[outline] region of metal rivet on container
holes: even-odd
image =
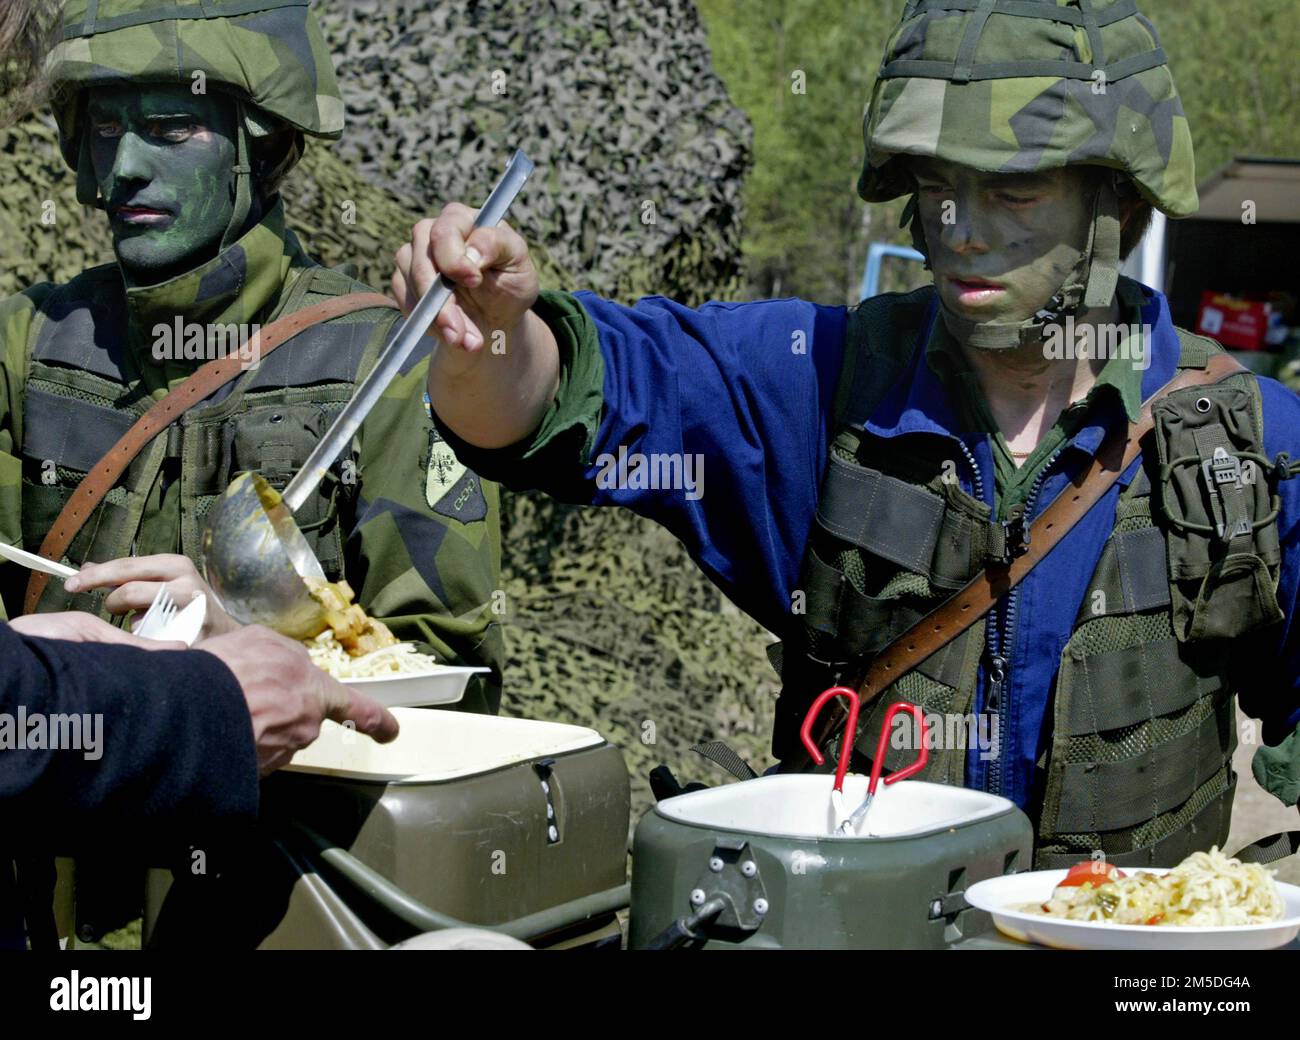
[[[942,916],[943,906],[942,900],[936,899],[931,903],[930,910],[930,914],[931,918],[935,918]]]
[[[559,839],[558,829],[553,825],[548,828],[548,837],[553,842]]]
[[[690,893],[690,901],[693,906],[700,906],[705,902],[706,896],[704,890],[697,888]]]
[[[741,869],[743,876],[751,878],[757,874],[757,866],[752,860],[748,860],[741,864]]]
[[[547,814],[548,820],[553,820],[555,815],[553,806],[549,804],[547,806]]]
[[[1195,401],[1195,407],[1198,412],[1205,413],[1210,411],[1212,405],[1210,399],[1206,397],[1201,397]]]
[[[753,904],[753,908],[755,913],[761,916],[766,914],[769,909],[768,901],[764,898],[756,898]]]
[[[723,860],[719,857],[715,856],[710,858],[709,863],[709,868],[712,872],[719,873],[723,870],[724,866]]]
[[[545,780],[541,780],[541,788],[543,792],[549,794],[550,790],[549,783]]]

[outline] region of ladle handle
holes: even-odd
[[[355,393],[285,489],[283,499],[290,510],[296,512],[320,483],[328,469],[351,441],[359,427],[452,295],[455,286],[440,274],[412,310],[409,316],[395,327],[372,370],[357,387]],[[533,162],[520,150],[516,150],[503,174],[481,209],[474,223],[475,227],[492,227],[500,222],[534,168]]]

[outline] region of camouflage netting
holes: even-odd
[[[520,198],[509,219],[551,250],[567,288],[585,287],[622,300],[664,291],[694,303],[738,288],[740,191],[750,155],[748,125],[714,72],[703,28],[691,0],[640,0],[608,5],[579,0],[507,0],[462,5],[408,0],[321,0],[315,8],[335,53],[350,123],[338,151],[379,183],[433,202],[479,199],[514,147],[524,147],[539,166],[539,175]]]
[[[563,0],[510,0],[462,5],[363,0],[325,0],[316,6],[338,64],[350,122],[342,142],[331,147],[313,143],[283,189],[290,221],[313,254],[326,263],[354,262],[367,282],[386,289],[394,252],[415,220],[449,200],[481,201],[514,146],[524,147],[540,167],[509,218],[538,248],[544,285],[567,288],[590,287],[622,301],[657,292],[692,303],[735,295],[739,286],[740,188],[750,160],[750,129],[713,71],[705,34],[690,0],[639,0],[606,6]],[[761,650],[769,638],[722,600],[668,533],[627,513],[573,509],[538,496],[505,496],[508,666],[505,713],[591,725],[627,751],[637,812],[650,804],[645,774],[662,760],[682,777],[717,782],[724,774],[685,750],[700,739],[727,738],[756,764],[766,761],[776,680]],[[60,162],[52,120],[32,118],[0,135],[0,293],[43,279],[62,280],[113,255],[103,216],[76,205],[74,177]]]

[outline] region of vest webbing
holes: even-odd
[[[980,571],[962,590],[896,638],[873,659],[857,689],[863,705],[874,700],[883,690],[974,624],[1031,571],[1108,490],[1141,454],[1141,441],[1153,428],[1152,406],[1165,395],[1186,387],[1211,384],[1245,368],[1225,353],[1209,358],[1204,369],[1184,369],[1144,402],[1140,418],[1125,429],[1116,429],[1103,441],[1083,479],[1061,493],[1031,526],[1027,551],[1008,566],[992,565]],[[844,723],[843,708],[829,714],[816,742],[824,745]]]
[[[140,451],[190,408],[204,400],[245,371],[245,359],[237,352],[207,363],[151,407],[138,419],[82,480],[43,541],[39,553],[49,560],[58,561],[85,523]],[[257,357],[264,358],[306,329],[347,314],[378,307],[396,308],[394,301],[378,293],[354,293],[329,299],[283,317],[257,332],[250,346]],[[29,578],[24,599],[24,613],[34,612],[50,576],[33,571]]]

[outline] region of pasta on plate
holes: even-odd
[[[1044,904],[1026,904],[1021,910],[1075,921],[1138,925],[1188,926],[1234,926],[1269,923],[1283,918],[1286,906],[1273,880],[1273,871],[1262,866],[1228,857],[1216,847],[1207,852],[1196,852],[1169,871],[1161,874],[1139,871],[1129,876],[1109,864],[1089,862],[1075,866]]]
[[[371,678],[395,675],[431,674],[437,667],[433,658],[419,652],[413,644],[397,642],[358,656],[350,655],[329,628],[315,638],[304,641],[314,665],[340,680]]]

